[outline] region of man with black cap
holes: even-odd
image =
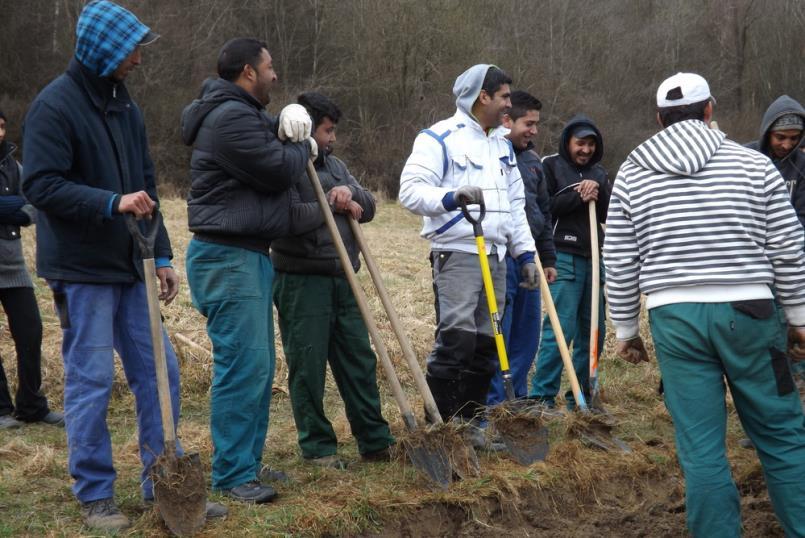
[[[556,263],[557,279],[549,286],[567,344],[573,344],[573,364],[580,384],[585,394],[589,391],[589,351],[592,287],[593,278],[603,278],[603,273],[592,275],[590,224],[588,205],[591,201],[595,202],[598,225],[605,221],[610,193],[610,187],[606,171],[600,163],[603,153],[603,141],[601,133],[591,119],[583,115],[577,115],[567,123],[560,137],[558,153],[543,158],[544,171],[551,202],[551,212],[553,219],[553,235],[557,256]],[[559,391],[563,366],[554,330],[546,317],[543,323],[543,339],[538,353],[535,373],[529,395],[551,409],[555,405],[555,398]],[[604,300],[602,291],[599,300],[598,351],[602,350],[605,332]],[[566,393],[567,407],[572,409],[575,404],[572,391]],[[596,226],[600,246],[603,234],[601,226]]]
[[[604,255],[611,320],[617,331],[617,354],[631,363],[649,360],[639,332],[641,293],[645,294],[656,355],[663,381],[665,404],[674,422],[678,460],[685,476],[687,525],[692,536],[726,537],[741,536],[740,499],[726,455],[726,384],[744,429],[756,447],[773,508],[787,536],[805,536],[805,417],[792,379],[788,354],[796,360],[805,360],[805,262],[803,230],[791,206],[783,179],[769,158],[727,139],[724,133],[709,127],[714,105],[706,79],[692,73],[678,73],[662,83],[657,92],[657,119],[662,130],[633,150],[618,172],[608,213]],[[786,335],[777,319],[772,285],[790,325]]]
[[[142,495],[146,502],[153,500],[153,488],[148,472],[157,455],[163,452],[163,437],[142,265],[124,220],[126,216],[149,219],[158,205],[154,166],[149,154],[142,113],[129,95],[123,80],[143,61],[141,47],[159,37],[126,9],[107,1],[93,1],[84,7],[77,22],[75,54],[65,73],[54,80],[33,100],[24,125],[25,166],[23,188],[27,199],[39,210],[37,232],[37,271],[50,285],[63,331],[64,400],[69,470],[74,479],[73,492],[81,503],[87,526],[113,532],[130,524],[114,503],[115,472],[106,415],[114,378],[114,349],[118,354],[136,402],[142,472]],[[156,272],[161,288],[159,296],[167,305],[177,296],[179,282],[170,262],[172,255],[167,230],[160,223],[155,246]],[[179,370],[175,354],[163,328],[174,421],[179,422]],[[207,516],[224,515],[225,508],[210,503]]]

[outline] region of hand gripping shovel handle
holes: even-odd
[[[404,393],[368,305],[365,294],[358,281],[342,239],[339,232],[314,166],[312,162],[308,161],[306,170],[332,238],[337,250],[342,267],[360,310],[362,316],[373,341],[381,363],[395,399],[400,409],[406,428],[411,431],[416,430],[416,422],[408,401]]]
[[[598,382],[598,367],[599,351],[598,347],[599,337],[599,307],[600,285],[600,266],[598,232],[598,221],[595,200],[591,200],[588,204],[591,252],[592,258],[592,283],[591,306],[590,337],[589,347],[590,351],[589,361],[591,402],[594,407],[600,395],[600,388]]]
[[[443,420],[439,412],[432,394],[417,359],[410,341],[402,327],[402,324],[388,295],[379,270],[369,249],[360,225],[355,219],[350,216],[349,223],[354,236],[359,246],[376,289],[392,327],[399,342],[401,349],[411,371],[417,387],[423,398],[425,407],[434,423],[441,424]]]
[[[502,329],[500,314],[497,309],[497,305],[491,273],[487,257],[482,222],[486,212],[484,202],[480,203],[480,212],[478,217],[474,218],[470,213],[465,202],[460,201],[461,210],[465,219],[472,224],[482,273],[483,282],[487,300],[494,337],[496,345],[505,392],[507,400],[514,400],[515,396],[509,366]]]
[[[583,411],[588,411],[587,403],[582,392],[573,366],[572,361],[553,300],[550,290],[538,253],[535,253],[535,261],[540,277],[541,294],[544,300],[549,317],[564,366],[568,376],[573,394],[579,408]]]
[[[154,210],[151,218],[145,220],[147,227],[146,234],[142,233],[138,222],[131,213],[124,216],[129,232],[137,245],[143,259],[143,271],[146,290],[149,319],[156,373],[158,394],[162,423],[164,442],[164,451],[168,454],[174,454],[176,441],[168,376],[166,356],[162,331],[154,253],[155,240],[161,221],[161,215],[158,210]]]

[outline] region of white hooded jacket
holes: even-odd
[[[480,93],[483,80],[490,65],[482,64],[471,67],[458,78],[454,87],[458,108],[454,116],[440,122],[419,133],[401,175],[399,197],[400,203],[414,213],[425,217],[421,236],[431,240],[431,249],[478,253],[472,227],[463,216],[460,209],[447,209],[443,202],[447,194],[466,184],[483,188],[486,213],[483,224],[488,254],[495,245],[499,259],[503,259],[508,248],[513,258],[536,250],[526,218],[524,188],[512,146],[497,128],[486,134],[471,113],[472,106]],[[477,217],[478,206],[470,206],[470,212]]]

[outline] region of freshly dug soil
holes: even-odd
[[[514,498],[501,497],[483,498],[468,504],[439,503],[419,507],[395,520],[386,522],[382,532],[366,536],[379,537],[484,537],[539,536],[562,537],[596,536],[607,537],[687,537],[683,486],[679,478],[624,477],[616,480],[610,479],[594,485],[588,493],[581,494],[570,485],[549,489],[531,488],[519,491]],[[742,511],[745,537],[784,537],[782,530],[776,521],[763,484],[762,474],[758,471],[738,484],[742,494]]]

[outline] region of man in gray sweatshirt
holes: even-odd
[[[632,151],[617,174],[608,211],[604,255],[610,312],[618,336],[617,353],[630,362],[649,361],[639,333],[640,294],[646,294],[650,325],[663,382],[665,402],[675,426],[678,459],[685,476],[688,529],[693,536],[730,537],[741,535],[740,501],[726,455],[726,383],[745,430],[757,448],[774,510],[788,537],[805,535],[805,422],[786,351],[796,360],[805,360],[805,261],[802,229],[792,207],[782,178],[770,159],[727,139],[725,133],[709,128],[714,103],[706,80],[697,74],[680,73],[662,82],[657,93],[657,118],[662,130]],[[776,314],[771,287],[774,286],[789,324],[787,340]]]

